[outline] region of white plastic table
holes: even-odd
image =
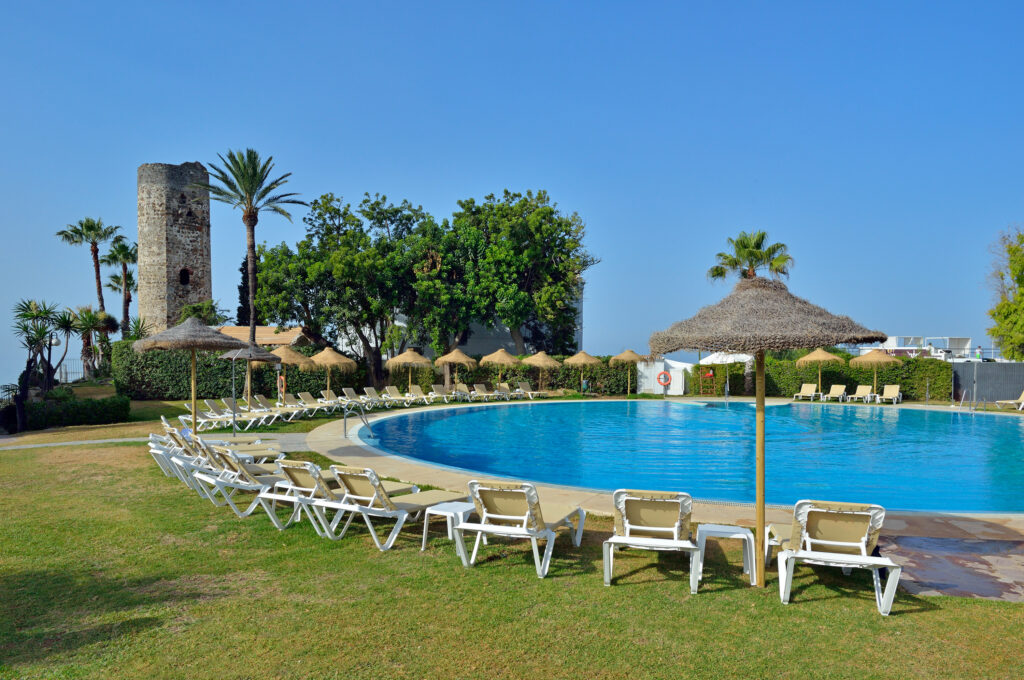
[[[744,541],[743,554],[743,573],[749,574],[751,585],[756,585],[756,574],[753,566],[755,545],[753,532],[746,528],[732,525],[710,524],[699,524],[697,531],[697,542],[700,556],[699,561],[699,578],[702,578],[706,541],[708,537],[738,539]]]
[[[466,522],[470,516],[476,512],[475,505],[471,502],[456,501],[437,504],[426,509],[424,513],[421,551],[426,549],[430,516],[442,516],[446,518],[447,524],[447,535],[449,540],[453,540],[453,519],[457,518],[460,523]]]

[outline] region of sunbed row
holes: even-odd
[[[891,385],[885,385],[881,394],[874,393],[871,385],[858,385],[856,391],[852,394],[847,394],[847,389],[845,385],[832,385],[827,393],[819,392],[815,383],[806,383],[801,385],[801,390],[793,395],[794,401],[806,398],[811,401],[818,397],[822,402],[834,399],[840,402],[860,400],[865,403],[874,402],[879,403],[888,401],[894,404],[902,402],[903,398],[899,384]]]
[[[375,408],[423,404],[427,405],[440,401],[487,401],[497,399],[530,398],[546,396],[545,392],[533,391],[528,383],[520,382],[514,391],[507,383],[500,383],[492,392],[483,384],[475,384],[473,390],[460,382],[450,391],[439,385],[432,385],[432,390],[426,394],[419,385],[411,385],[408,392],[403,393],[393,386],[386,386],[382,395],[374,387],[366,387],[362,396],[350,387],[342,388],[342,397],[329,390],[323,390],[319,399],[308,392],[286,393],[275,404],[259,393],[254,396],[251,404],[243,398],[221,398],[221,405],[210,399],[204,399],[205,410],[198,412],[196,429],[200,432],[223,427],[231,427],[233,422],[244,430],[271,424],[279,419],[289,421],[321,412],[332,413],[338,409],[356,409],[371,410]],[[184,403],[189,414],[178,416],[183,426],[192,427],[191,403]]]
[[[341,540],[357,516],[364,522],[377,549],[390,550],[407,521],[423,519],[423,544],[425,548],[430,512],[455,518],[449,530],[461,563],[468,568],[475,563],[481,545],[494,536],[530,540],[537,574],[542,579],[548,573],[558,529],[568,528],[573,545],[580,546],[587,513],[577,506],[542,502],[535,486],[530,482],[469,481],[467,493],[438,490],[420,491],[416,485],[381,479],[373,469],[337,464],[324,471],[312,462],[288,460],[272,442],[244,438],[216,441],[187,436],[166,425],[164,434],[150,437],[150,453],[166,475],[176,477],[201,497],[218,506],[228,506],[241,519],[261,508],[279,531],[306,520],[321,538]],[[878,506],[800,500],[791,527],[769,526],[765,557],[766,564],[772,547],[779,547],[780,598],[789,602],[794,567],[799,563],[841,567],[845,574],[855,567],[872,570],[878,610],[888,615],[900,576],[900,565],[878,555],[876,546],[885,511]],[[696,594],[703,570],[703,539],[695,541],[692,524],[692,498],[686,493],[622,490],[614,492],[614,533],[603,544],[604,583],[611,586],[615,552],[625,548],[660,551],[680,551],[690,554],[690,592]],[[465,544],[465,534],[476,535],[471,554]],[[883,592],[882,573],[891,570]],[[756,566],[745,557],[745,571]],[[389,531],[381,522],[393,522]],[[542,556],[539,543],[545,543]]]

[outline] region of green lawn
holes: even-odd
[[[304,524],[279,533],[262,514],[240,521],[225,508],[217,508],[160,473],[142,446],[40,448],[0,453],[0,677],[37,678],[336,678],[653,677],[1019,677],[1024,666],[1024,606],[967,599],[913,597],[901,592],[889,618],[878,616],[866,573],[846,579],[836,570],[800,569],[791,606],[780,604],[773,571],[766,590],[751,589],[741,573],[738,544],[713,544],[708,554],[705,579],[697,596],[690,596],[684,557],[625,552],[617,562],[618,584],[606,589],[601,582],[600,541],[611,531],[608,519],[590,521],[581,550],[561,536],[548,579],[536,579],[527,544],[492,543],[475,569],[464,570],[437,523],[428,552],[419,552],[417,528],[409,527],[390,553],[377,552],[363,527],[336,543],[320,539]]]

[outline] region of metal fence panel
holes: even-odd
[[[986,362],[953,363],[954,389],[954,400],[958,401],[962,398],[971,401],[993,402],[999,400],[1018,399],[1024,389],[1024,363]]]

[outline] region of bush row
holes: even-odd
[[[934,400],[950,400],[952,391],[952,364],[935,359],[919,358],[901,358],[900,363],[878,368],[878,381],[879,391],[884,384],[899,384],[905,399],[923,401],[927,398]],[[817,383],[818,377],[817,367],[796,368],[795,361],[768,358],[765,365],[766,379],[766,395],[789,397],[800,390],[802,383]],[[822,365],[821,378],[823,391],[828,391],[833,384],[845,384],[849,393],[853,392],[858,384],[873,385],[874,369],[856,367],[845,364]],[[714,368],[714,375],[712,379],[705,378],[705,388],[710,388],[713,380],[715,395],[724,395],[725,381],[729,381],[729,393],[733,395],[745,395],[744,364],[732,364],[727,366],[700,367],[700,371],[706,375],[708,368]],[[695,394],[700,392],[700,380],[696,367],[688,378],[690,391]]]
[[[51,427],[125,422],[129,419],[130,401],[127,396],[113,396],[100,399],[47,399],[42,401],[30,402],[26,405],[27,411],[28,430],[38,430]],[[0,410],[0,425],[9,432],[15,432],[17,423],[15,407],[12,403]]]

